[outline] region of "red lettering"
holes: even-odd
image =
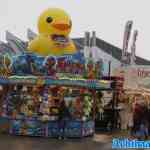
[[[146,77],[150,77],[150,71],[149,71],[142,69],[138,69],[137,72],[138,77],[145,78]]]

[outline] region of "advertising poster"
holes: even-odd
[[[145,88],[150,88],[150,68],[149,66],[135,65],[137,66],[132,66],[119,68],[115,70],[114,71],[113,75],[124,77],[124,87],[125,89],[132,88],[130,89]]]

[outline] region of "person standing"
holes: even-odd
[[[140,100],[134,104],[133,111],[134,109],[133,114],[133,123],[134,121],[133,131],[136,137],[141,138],[145,138],[145,140],[148,136],[148,109],[146,105],[145,104],[144,100],[140,99],[142,100]]]
[[[65,136],[65,131],[66,123],[68,119],[70,116],[70,115],[69,111],[67,107],[64,99],[62,99],[60,100],[59,111],[59,128],[60,134],[59,139],[62,139],[63,138],[64,140]]]

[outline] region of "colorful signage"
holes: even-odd
[[[0,84],[30,84],[35,85],[33,84],[44,85],[50,85],[67,86],[75,86],[83,88],[96,89],[111,89],[111,82],[107,81],[99,80],[88,80],[81,78],[66,78],[54,79],[50,77],[43,77],[27,76],[9,76],[11,77],[4,78],[0,78]]]

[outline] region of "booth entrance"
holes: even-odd
[[[118,129],[122,128],[121,127],[121,119],[119,113],[121,110],[118,106],[118,102],[120,93],[123,91],[123,85],[124,79],[120,77],[114,76],[106,76],[102,78],[103,80],[108,81],[112,83],[112,89],[110,90],[107,89],[103,91],[99,91],[97,97],[97,107],[96,109],[97,113],[95,121],[95,127],[96,131],[100,132],[103,131],[110,131]]]

